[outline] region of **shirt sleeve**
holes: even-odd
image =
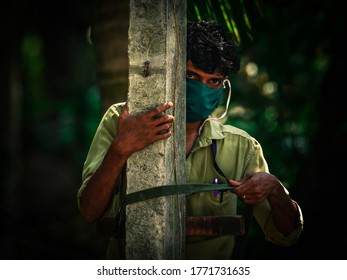
[[[294,201],[296,205],[298,210],[298,214],[297,227],[287,236],[283,235],[276,227],[273,220],[271,207],[267,200],[259,204],[254,206],[254,216],[264,233],[265,239],[271,242],[281,246],[289,246],[296,243],[303,229],[303,217],[301,209],[299,205]],[[250,174],[256,172],[270,172],[266,161],[264,157],[261,145],[256,141],[254,140],[253,148],[253,152],[250,156],[250,158],[245,170],[244,174]],[[281,182],[280,182],[286,193],[289,195],[289,192]]]
[[[281,246],[288,246],[292,245],[296,243],[303,229],[303,217],[301,209],[299,205],[294,201],[296,205],[298,210],[297,227],[287,236],[281,233],[276,227],[273,221],[273,218],[271,208],[267,200],[260,204],[255,206],[254,210],[254,214],[256,219],[261,227],[264,233],[266,240]]]
[[[125,103],[119,103],[113,105],[108,108],[100,122],[93,139],[91,144],[85,161],[83,166],[82,177],[82,183],[78,191],[77,195],[77,199],[78,207],[80,207],[80,199],[88,181],[100,165],[117,132],[117,126],[118,120],[120,113],[120,107]],[[110,208],[114,209],[116,203],[117,203],[115,199],[111,204]]]

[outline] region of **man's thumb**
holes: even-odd
[[[229,184],[235,187],[237,187],[241,185],[243,183],[233,180],[229,179]]]

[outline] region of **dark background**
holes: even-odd
[[[107,244],[106,239],[98,235],[93,227],[84,223],[77,209],[76,193],[81,183],[82,166],[91,140],[102,113],[101,99],[95,71],[97,63],[92,45],[88,41],[88,32],[96,7],[93,1],[16,1],[2,4],[1,27],[1,125],[1,188],[0,192],[2,259],[103,259]],[[244,129],[257,138],[262,145],[272,173],[278,176],[289,189],[292,197],[301,205],[305,220],[304,231],[298,243],[290,248],[282,248],[266,243],[256,227],[251,233],[247,258],[254,259],[345,259],[347,246],[347,224],[344,213],[346,192],[345,171],[347,123],[345,101],[345,16],[337,1],[291,1],[287,3],[272,1],[252,1],[242,6],[233,4],[233,16],[241,30],[240,43],[244,59],[242,68],[237,76],[233,77],[232,113],[228,122]],[[253,61],[258,67],[259,75],[251,80],[246,74],[246,64]],[[278,86],[272,95],[263,95],[265,82]],[[248,17],[252,28],[241,27],[243,11]],[[188,1],[188,18],[196,18],[192,8],[195,1]]]

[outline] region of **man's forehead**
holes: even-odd
[[[206,72],[198,68],[189,60],[188,59],[186,66],[186,71],[192,73],[196,74],[200,76],[208,77],[213,78],[222,78],[225,76],[218,72],[216,72],[212,74]]]

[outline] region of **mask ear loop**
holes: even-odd
[[[226,87],[225,83],[227,83],[229,88],[229,91],[227,100],[226,104],[226,108],[223,114],[219,117],[210,117],[204,120],[204,121],[199,128],[199,136],[200,134],[202,129],[206,121],[211,120],[217,120],[221,119],[225,117],[228,111],[228,109],[231,97],[231,84],[229,79],[224,79],[223,82],[223,86],[224,90]]]

